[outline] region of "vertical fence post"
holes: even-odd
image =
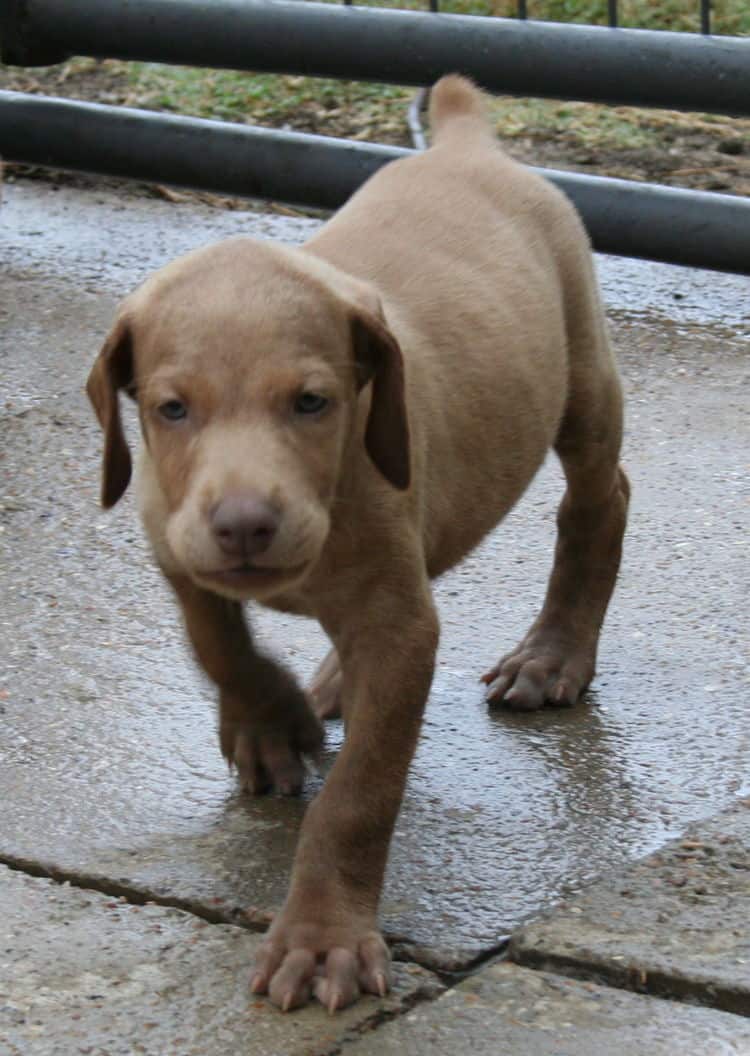
[[[701,0],[701,33],[705,35],[710,35],[711,31],[711,0]]]

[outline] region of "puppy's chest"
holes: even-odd
[[[327,553],[304,581],[276,595],[257,601],[263,607],[287,614],[301,616],[317,620],[326,628],[337,625],[344,614],[350,611],[358,579],[355,575],[344,575],[340,570],[347,562],[329,561]]]
[[[305,593],[300,591],[291,590],[267,599],[259,603],[265,608],[286,614],[303,616],[315,618],[316,614],[315,607],[311,604],[311,600]]]

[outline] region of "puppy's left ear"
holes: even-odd
[[[410,449],[408,419],[406,407],[403,358],[398,342],[387,326],[379,305],[366,308],[359,307],[353,320],[353,337],[356,367],[360,387],[372,379],[372,395],[365,435],[365,446],[374,464],[386,479],[397,489],[406,490],[410,484]]]
[[[104,507],[109,508],[117,502],[125,491],[131,478],[132,468],[131,457],[125,438],[120,415],[118,391],[132,385],[133,380],[132,333],[125,317],[119,317],[109,333],[89,375],[86,387],[87,394],[94,408],[105,437],[105,445],[103,459],[101,500]]]

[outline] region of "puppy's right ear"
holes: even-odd
[[[118,391],[133,384],[132,334],[127,319],[121,316],[115,323],[106,339],[88,378],[86,390],[104,433],[105,443],[103,459],[101,500],[104,507],[109,508],[117,502],[126,490],[132,473],[131,457],[125,438],[120,415]]]

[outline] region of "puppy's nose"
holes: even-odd
[[[227,496],[214,507],[211,513],[211,526],[215,537],[222,550],[229,556],[249,558],[262,553],[268,549],[278,529],[280,517],[278,511],[262,499],[250,496]]]

